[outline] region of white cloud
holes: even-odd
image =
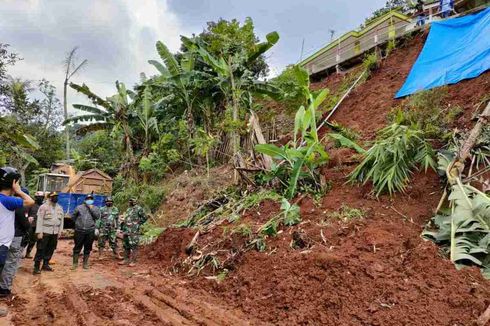
[[[85,69],[72,80],[78,83],[85,82],[93,91],[103,96],[111,96],[115,90],[114,82],[118,80],[126,83],[131,88],[139,79],[140,72],[155,73],[152,67],[146,61],[158,57],[155,48],[156,40],[163,40],[172,51],[178,50],[180,43],[179,35],[186,33],[179,19],[169,8],[167,0],[85,0],[81,1],[51,0],[0,0],[0,32],[2,36],[0,42],[11,44],[12,49],[19,53],[24,59],[9,70],[10,75],[36,81],[45,78],[53,82],[58,91],[58,95],[62,101],[63,73],[63,61],[66,53],[75,46],[79,46],[78,57],[89,61]],[[69,104],[87,101],[84,97],[70,90]]]

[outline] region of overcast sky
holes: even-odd
[[[138,81],[141,72],[151,75],[155,72],[146,60],[158,58],[154,46],[155,42],[160,39],[176,52],[180,45],[179,36],[201,32],[208,22],[221,18],[229,19],[236,18],[241,21],[250,16],[255,24],[257,34],[262,39],[268,32],[277,31],[281,38],[278,44],[267,54],[272,74],[277,74],[288,64],[299,61],[303,39],[305,46],[304,57],[329,42],[331,29],[336,30],[336,37],[358,26],[370,13],[384,4],[385,0],[177,0],[0,0],[0,43],[8,43],[14,51],[20,54],[25,59],[9,70],[10,75],[36,81],[44,77],[53,82],[61,96],[63,77],[63,60],[66,53],[75,46],[79,46],[78,59],[88,59],[88,66],[72,80],[79,83],[84,82],[100,95],[107,96],[114,94],[114,81],[119,80],[131,87]],[[72,90],[69,98],[72,103],[84,100]]]

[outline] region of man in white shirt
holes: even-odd
[[[8,255],[9,249],[15,234],[15,209],[23,207],[29,207],[34,204],[34,200],[28,195],[23,192],[19,184],[20,176],[16,169],[9,167],[2,167],[0,170],[0,270],[2,270]],[[6,316],[9,311],[5,308],[0,306],[0,317]],[[16,195],[19,197],[12,197]]]

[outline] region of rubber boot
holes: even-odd
[[[73,254],[73,261],[71,270],[76,270],[78,267],[79,258],[79,254]]]
[[[88,270],[89,268],[89,255],[85,254],[83,257],[83,269]]]
[[[134,248],[131,252],[130,261],[129,265],[130,267],[134,267],[136,264],[137,253],[138,249],[136,248]]]
[[[112,249],[112,255],[115,260],[119,259],[120,255],[119,257],[118,253],[116,249]]]
[[[34,268],[33,273],[34,275],[41,274],[40,263],[42,262],[38,261],[35,261],[34,264]]]
[[[124,265],[129,263],[130,256],[130,252],[129,250],[125,250],[124,253],[124,258],[122,259],[125,259],[117,264],[121,265]]]
[[[42,270],[45,271],[49,271],[51,272],[55,270],[49,265],[49,260],[44,260],[43,263]]]

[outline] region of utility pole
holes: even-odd
[[[81,63],[77,65],[75,61],[76,61],[75,55],[78,47],[74,47],[67,55],[65,61],[65,68],[64,91],[63,101],[64,113],[64,119],[66,120],[68,119],[67,96],[67,89],[70,78],[74,76],[84,65],[89,61],[85,59]],[[69,126],[65,126],[66,153],[66,160],[70,160],[70,139]]]
[[[299,62],[301,62],[303,60],[304,48],[305,40],[303,37],[301,49],[300,58]]]

